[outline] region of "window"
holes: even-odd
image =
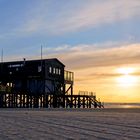
[[[61,69],[59,69],[58,72],[59,75],[61,75]]]
[[[38,66],[38,72],[41,72],[42,71],[42,67],[40,66]]]
[[[60,75],[61,74],[61,70],[58,68],[53,67],[49,67],[49,73],[56,74],[56,75]]]
[[[60,74],[57,72],[59,72],[58,68],[56,68],[56,74]]]
[[[56,72],[56,69],[54,67],[53,69],[53,74],[57,73]]]
[[[52,73],[52,67],[49,67],[49,73]]]

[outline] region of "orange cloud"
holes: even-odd
[[[64,50],[62,45],[61,51],[58,51],[57,46],[53,53],[53,50],[49,56],[50,57],[57,57],[61,59],[65,64],[69,66],[69,68],[76,69],[83,69],[91,67],[99,67],[116,66],[130,64],[136,64],[140,62],[140,44],[123,44],[111,43],[107,46],[108,42],[107,44],[84,45],[70,46],[64,48]],[[60,47],[59,48],[60,50]]]

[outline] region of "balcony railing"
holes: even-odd
[[[69,71],[64,71],[64,78],[65,82],[73,82],[74,80],[74,73]]]

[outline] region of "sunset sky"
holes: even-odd
[[[4,61],[21,60],[24,58],[29,59],[36,59],[40,58],[40,47],[43,46],[43,58],[52,58],[56,57],[66,65],[66,69],[75,72],[74,92],[78,93],[79,90],[96,92],[98,98],[105,102],[140,102],[140,0],[0,0],[0,50],[3,49],[4,57]]]

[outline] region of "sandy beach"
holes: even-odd
[[[111,109],[106,109],[0,109],[0,140],[23,140],[21,139],[28,140],[40,140],[55,139],[59,140],[68,139],[78,139],[105,140],[140,140],[140,109]]]

